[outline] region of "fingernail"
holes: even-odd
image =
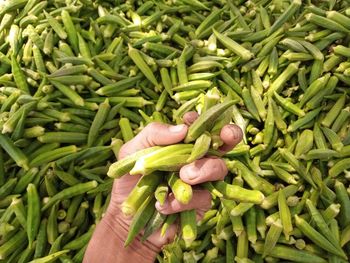
[[[183,131],[183,129],[187,126],[184,124],[179,124],[181,125],[171,126],[169,127],[169,131],[172,133],[178,133],[182,131]]]
[[[184,172],[186,177],[190,180],[193,180],[197,178],[198,176],[198,174],[197,169],[192,169],[189,167],[187,167],[183,170],[185,170]]]

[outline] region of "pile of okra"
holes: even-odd
[[[7,0],[0,3],[0,263],[81,262],[89,240],[97,223],[102,219],[109,202],[114,178],[109,176],[109,168],[116,160],[120,147],[136,135],[149,123],[158,122],[179,125],[185,112],[196,110],[204,116],[207,103],[229,106],[224,115],[226,123],[238,124],[244,134],[242,142],[224,156],[229,172],[224,181],[202,185],[212,193],[212,207],[197,224],[183,224],[174,242],[166,246],[157,257],[157,262],[287,262],[346,263],[350,254],[350,0],[313,1],[309,0],[108,0]],[[181,183],[175,170],[167,177],[156,172],[141,177],[150,194],[134,214],[139,217],[152,200],[165,198],[174,181]],[[147,219],[162,222],[163,231],[177,216],[163,217],[155,213]],[[211,132],[211,149],[213,154],[221,141]],[[136,221],[130,231],[135,236],[140,229],[141,222]],[[153,222],[142,222],[148,232],[155,231]],[[253,193],[261,196],[253,201]],[[193,219],[193,213],[186,216]]]

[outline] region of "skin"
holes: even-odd
[[[153,234],[142,244],[138,237],[125,249],[123,245],[126,238],[129,226],[132,218],[125,217],[121,212],[120,208],[122,203],[126,198],[131,190],[136,184],[140,176],[127,175],[115,180],[112,191],[112,195],[110,203],[105,215],[101,221],[97,226],[87,248],[83,262],[88,263],[102,262],[106,263],[137,262],[154,262],[156,256],[162,247],[173,240],[177,232],[177,225],[175,224],[170,227],[164,237],[160,237],[160,231]],[[119,160],[139,150],[158,145],[162,146],[179,143],[185,138],[188,128],[199,115],[195,112],[189,112],[184,115],[184,124],[174,126],[160,123],[152,123],[148,125],[133,139],[124,144],[120,150],[118,158]],[[185,182],[194,186],[203,182],[212,181],[223,180],[228,172],[225,164],[222,159],[214,157],[205,157],[182,167],[180,171],[180,178]],[[163,205],[156,203],[156,209],[164,214],[171,214],[180,212],[185,210],[196,209],[198,220],[211,207],[211,194],[206,190],[195,187],[192,200],[188,204],[184,205],[179,203],[171,193]],[[243,134],[240,128],[236,125],[231,124],[223,127],[220,133],[220,137],[225,144],[219,149],[225,153],[235,147],[242,139]]]

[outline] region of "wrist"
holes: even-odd
[[[141,242],[141,237],[139,234],[132,243],[128,247],[124,247],[124,243],[126,239],[129,229],[129,225],[127,221],[123,220],[123,215],[107,212],[101,221],[97,226],[92,238],[91,239],[84,259],[84,263],[90,263],[101,262],[110,263],[139,262],[154,262],[157,254],[160,252],[161,248],[156,246],[148,241]]]
[[[120,211],[117,215],[107,213],[104,218],[107,225],[112,229],[114,229],[114,231],[119,237],[123,244],[124,251],[130,250],[132,251],[136,251],[143,259],[147,258],[151,258],[154,260],[156,256],[161,250],[161,246],[158,246],[147,240],[141,242],[142,234],[137,235],[132,243],[130,243],[128,247],[124,248],[124,243],[127,237],[130,230],[130,226],[131,220],[128,218],[127,220],[125,217]]]

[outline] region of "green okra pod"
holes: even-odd
[[[319,255],[315,255],[315,254],[304,250],[300,250],[293,248],[289,246],[277,244],[270,252],[269,255],[276,258],[280,259],[284,259],[294,261],[307,263],[308,262],[326,263],[327,261],[324,259]],[[263,245],[262,243],[258,243],[254,245],[254,250],[260,254],[262,254],[264,250]]]
[[[98,134],[100,127],[102,126],[106,119],[109,111],[110,110],[110,106],[107,98],[102,104],[100,104],[99,108],[95,116],[90,128],[87,139],[87,144],[88,146],[92,146]]]
[[[39,195],[36,188],[34,184],[29,184],[27,188],[28,203],[27,214],[27,233],[29,245],[30,248],[33,244],[33,242],[36,238],[40,225],[40,220],[41,212],[40,210],[41,204],[40,200]]]
[[[162,205],[165,203],[167,196],[168,198],[169,187],[164,183],[160,183],[162,184],[158,185],[156,189],[154,194],[157,201]]]
[[[143,150],[141,150],[126,157],[116,162],[111,165],[107,174],[109,177],[116,178],[128,173],[133,167],[138,159],[143,156],[153,152],[162,148],[159,146],[155,146],[153,147],[147,148]]]
[[[162,176],[159,172],[155,172],[146,176],[142,176],[139,180],[136,185],[132,190],[124,201],[121,206],[122,213],[128,216],[130,215],[134,215],[138,210],[140,206],[141,206],[145,199],[152,195],[152,193],[156,190],[157,186],[161,180],[161,176]]]
[[[214,33],[218,39],[225,47],[229,49],[233,52],[237,54],[239,56],[244,60],[250,60],[252,57],[252,53],[248,50],[241,46],[236,42],[228,37],[220,33],[214,29],[213,30]]]
[[[194,240],[196,239],[197,235],[196,216],[196,211],[194,210],[188,210],[180,213],[180,217],[181,227],[182,238],[185,242],[186,247],[189,247]]]
[[[271,225],[267,233],[264,245],[263,253],[263,257],[265,257],[270,254],[272,250],[275,246],[282,232],[283,228],[280,219],[279,219]]]
[[[214,183],[214,187],[220,192],[224,195],[225,198],[230,199],[231,199],[242,202],[249,202],[257,204],[261,204],[264,198],[264,196],[260,191],[254,190],[248,190],[236,185],[231,185],[224,182],[219,181]]]
[[[176,200],[183,204],[187,204],[191,201],[193,193],[192,188],[190,185],[184,182],[178,177],[176,173],[172,173],[168,175],[168,183],[174,195]]]
[[[97,187],[98,183],[95,181],[89,181],[91,182],[82,183],[69,187],[63,190],[50,198],[48,202],[43,206],[42,205],[41,211],[44,211],[56,203],[64,199],[73,197],[84,193]]]
[[[284,192],[281,190],[279,190],[278,197],[278,205],[281,222],[283,228],[283,232],[287,240],[289,240],[291,232],[293,231],[292,220],[292,218],[290,210],[288,206],[286,198]]]
[[[211,129],[214,125],[216,119],[231,106],[236,102],[233,101],[228,101],[221,103],[214,106],[204,113],[198,118],[196,119],[189,129],[185,139],[185,143],[188,143],[197,139],[202,133]]]
[[[161,232],[161,236],[164,236],[166,232],[166,231],[169,227],[170,225],[174,223],[177,218],[177,214],[172,214],[168,216],[167,217],[163,225],[162,224]]]
[[[349,212],[350,208],[350,199],[348,194],[343,183],[337,180],[335,182],[334,188],[335,186],[336,197],[341,206],[340,213],[341,222],[339,223],[343,226],[347,226],[350,220]]]
[[[341,248],[337,239],[335,236],[335,233],[332,233],[324,219],[321,214],[317,209],[312,203],[310,199],[306,200],[306,206],[307,208],[310,213],[313,220],[315,222],[318,229],[324,236],[326,236],[329,241],[336,247],[341,250]]]
[[[190,156],[187,160],[188,163],[192,162],[203,157],[208,151],[210,146],[211,141],[211,137],[209,133],[208,132],[204,132],[201,136],[196,139],[195,143]]]
[[[154,200],[152,196],[149,197],[145,199],[145,200],[139,208],[134,216],[130,226],[131,231],[129,231],[127,238],[125,241],[124,245],[125,247],[129,245],[139,233],[144,226],[145,226],[152,216],[154,212],[155,209],[154,204]]]
[[[348,257],[345,254],[342,250],[337,248],[324,237],[313,228],[303,219],[296,215],[295,216],[295,223],[296,225],[303,233],[305,235],[310,239],[316,244],[327,251],[331,253],[339,256],[345,259]]]
[[[130,172],[130,174],[148,174],[154,170],[169,171],[176,171],[180,169],[183,165],[187,163],[187,159],[188,159],[193,148],[193,144],[176,144],[178,145],[173,145],[162,147],[143,156],[137,160],[134,166]]]
[[[26,170],[30,169],[29,168],[28,160],[27,158],[19,148],[15,146],[11,140],[7,135],[1,134],[0,135],[0,144],[3,149],[14,159],[18,166],[22,167]]]

